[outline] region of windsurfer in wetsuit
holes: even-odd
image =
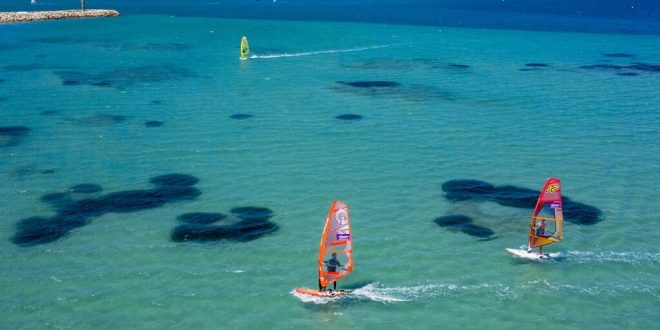
[[[547,237],[545,234],[546,227],[545,220],[541,220],[539,225],[536,230],[536,236],[541,237]],[[540,246],[539,249],[539,254],[543,254],[542,251],[542,246]]]
[[[340,262],[337,258],[337,254],[336,253],[332,253],[332,258],[328,260],[324,261],[324,263],[326,266],[326,271],[329,272],[336,272],[337,268],[342,266]],[[321,286],[321,282],[319,278],[319,291],[325,291],[326,287]],[[334,281],[333,284],[333,290],[336,290],[336,281]]]
[[[536,236],[541,237],[545,237],[545,231],[546,227],[545,220],[541,220],[541,221],[538,228],[537,229]]]

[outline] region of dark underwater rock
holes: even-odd
[[[348,121],[355,121],[360,120],[364,117],[363,116],[355,114],[344,114],[334,117],[337,119]]]
[[[630,72],[619,72],[621,73],[617,73],[616,75],[623,76],[636,76],[640,75],[638,73]]]
[[[452,227],[461,226],[472,223],[474,221],[471,218],[463,215],[444,215],[446,216],[441,216],[434,219],[435,223],[442,227]]]
[[[89,222],[89,218],[75,217],[64,217],[56,216],[51,218],[39,217],[33,217],[20,220],[16,226],[16,233],[11,239],[12,243],[21,246],[33,246],[53,242],[69,234],[73,229],[87,225]]]
[[[573,201],[568,198],[564,197],[562,203],[564,219],[570,222],[580,225],[593,225],[601,221],[602,211],[599,209],[593,206]]]
[[[183,186],[183,187],[196,185],[195,184],[200,180],[192,175],[180,174],[166,174],[168,175],[163,175],[155,177],[150,180],[151,183],[162,186]]]
[[[0,135],[11,136],[16,137],[26,135],[30,130],[29,128],[22,126],[7,126],[5,127],[0,127]]]
[[[44,68],[41,64],[33,63],[35,64],[15,65],[4,65],[1,69],[5,71],[16,72],[26,72],[40,70]]]
[[[629,66],[627,66],[627,68],[634,69],[642,71],[656,72],[660,72],[660,65],[654,65],[645,63],[635,62],[635,63]]]
[[[459,231],[470,236],[481,238],[490,238],[494,235],[494,231],[490,229],[483,226],[473,224],[473,219],[464,215],[450,214],[452,215],[448,215],[437,217],[433,221],[441,227],[447,228],[453,231]]]
[[[241,242],[245,242],[257,239],[275,232],[279,229],[278,225],[270,221],[272,214],[270,209],[262,207],[237,207],[229,211],[236,216],[239,220],[232,223],[224,224],[220,225],[208,224],[225,218],[222,213],[199,213],[191,215],[183,215],[188,220],[194,221],[197,223],[188,223],[175,227],[171,234],[171,239],[176,242],[194,241],[199,242],[204,242],[225,240]],[[178,219],[184,221],[181,215]]]
[[[442,189],[445,193],[445,198],[451,202],[457,202],[470,200],[475,201],[487,201],[494,202],[503,206],[530,209],[535,207],[539,192],[531,189],[509,185],[499,186],[496,187],[489,183],[476,180],[449,180],[442,185]],[[592,225],[601,221],[601,210],[593,206],[588,205],[573,201],[563,194],[563,214],[566,221],[581,225]]]
[[[228,238],[231,236],[231,229],[226,226],[191,224],[183,224],[174,228],[170,236],[172,241],[178,242],[193,241],[203,242],[206,241],[216,241]]]
[[[229,118],[237,120],[241,120],[248,119],[253,117],[253,115],[247,114],[232,114]]]
[[[497,187],[494,191],[488,198],[493,201],[501,205],[506,206],[520,208],[527,208],[529,209],[534,208],[540,191],[508,185]]]
[[[68,193],[49,193],[51,194],[46,194],[41,196],[40,201],[51,204],[53,207],[58,208],[59,206],[69,202],[72,200],[70,194]]]
[[[149,120],[151,121],[145,121],[144,126],[150,128],[161,127],[164,123],[161,121]]]
[[[271,209],[262,207],[247,206],[249,207],[240,207],[232,208],[229,212],[241,219],[259,219],[270,218],[273,213]]]
[[[585,65],[579,67],[583,69],[598,70],[635,70],[649,72],[660,72],[660,65],[657,65],[639,62],[635,62],[628,65],[601,64]]]
[[[631,58],[635,57],[635,55],[627,53],[607,53],[602,55],[606,57],[621,58]]]
[[[263,222],[242,222],[232,225],[212,225],[186,224],[180,225],[174,228],[171,234],[171,239],[176,242],[195,241],[200,242],[226,240],[242,242],[246,242],[254,240],[273,233],[279,229],[278,225],[268,220]]]
[[[549,65],[544,63],[528,63],[524,65],[527,67],[533,67],[538,68],[549,67]]]
[[[357,82],[337,82],[338,85],[332,87],[335,91],[357,94],[372,97],[393,97],[400,98],[414,102],[425,102],[440,99],[447,101],[453,101],[456,99],[453,94],[434,86],[418,84],[405,86],[401,86],[398,82],[380,81],[361,81]]]
[[[238,223],[231,227],[232,231],[231,239],[235,241],[244,242],[251,241],[273,233],[279,229],[278,225],[270,221],[260,218],[262,219],[251,219],[242,221]]]
[[[470,236],[481,238],[488,238],[494,235],[494,231],[488,228],[481,226],[473,224],[467,224],[463,226],[461,226],[460,231]]]
[[[495,187],[491,184],[483,181],[475,180],[460,180],[449,180],[442,184],[442,189],[445,193],[445,198],[450,201],[454,202],[480,198],[483,196],[487,196],[495,191]]]
[[[22,126],[7,126],[3,127],[0,127],[0,148],[3,147],[15,146],[19,145],[23,137],[27,135],[30,131],[30,129],[26,127]]]
[[[610,69],[617,70],[624,69],[627,67],[626,66],[610,64],[594,64],[592,65],[586,65],[580,66],[580,68],[585,69]]]
[[[92,86],[101,87],[113,87],[112,82],[108,81],[97,81],[99,82],[95,82],[91,83]]]
[[[76,84],[100,87],[113,87],[121,90],[137,84],[156,83],[166,81],[176,81],[195,77],[197,76],[185,67],[174,64],[159,64],[157,65],[151,65],[127,67],[118,67],[105,71],[96,73],[92,72],[71,70],[65,70],[55,71],[55,74],[62,80],[63,84]]]
[[[450,69],[451,68],[460,69],[466,69],[471,67],[469,65],[461,64],[449,64]]]
[[[90,183],[86,184],[81,184],[75,185],[69,188],[69,191],[73,193],[82,193],[86,194],[90,193],[94,193],[102,191],[102,187],[96,184],[93,184]]]
[[[364,81],[344,82],[340,81],[336,83],[347,85],[352,87],[361,88],[386,88],[399,87],[400,83],[392,81]]]
[[[177,216],[177,220],[187,223],[191,224],[206,225],[220,221],[228,217],[222,213],[211,213],[195,212],[193,213],[188,213]]]
[[[104,126],[109,126],[118,124],[123,123],[127,121],[128,117],[123,115],[101,114],[97,114],[92,116],[76,120],[75,123],[80,125],[97,126],[101,127]]]
[[[52,242],[69,234],[72,230],[89,224],[93,218],[98,217],[110,212],[119,213],[131,213],[160,207],[168,203],[190,200],[197,198],[202,193],[192,186],[199,181],[194,176],[174,173],[155,177],[150,180],[156,186],[151,189],[130,190],[120,191],[94,197],[79,199],[73,198],[80,195],[87,196],[91,193],[98,193],[103,189],[99,186],[94,184],[82,184],[72,186],[67,193],[54,193],[43,195],[40,200],[47,203],[57,212],[54,217],[33,217],[20,220],[16,227],[16,232],[11,241],[20,246],[32,246]]]

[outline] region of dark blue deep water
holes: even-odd
[[[629,0],[611,1],[589,0],[578,1],[568,0],[508,0],[504,1],[488,0],[346,0],[324,1],[296,0],[189,0],[185,1],[163,0],[86,0],[87,8],[109,8],[119,10],[123,15],[142,14],[162,14],[182,16],[292,20],[373,22],[391,24],[424,25],[535,30],[593,32],[640,34],[660,34],[660,0]],[[0,11],[63,9],[78,7],[80,2],[76,0],[39,0],[39,7],[31,6],[29,0],[3,0],[0,4]]]

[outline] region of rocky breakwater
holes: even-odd
[[[119,16],[119,12],[114,10],[100,9],[90,9],[86,10],[71,10],[49,11],[19,12],[0,12],[0,23],[16,23],[23,22],[38,21],[62,19],[83,18],[102,17]]]

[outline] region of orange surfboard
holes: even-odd
[[[296,287],[295,292],[302,294],[320,297],[339,297],[349,295],[350,292],[345,290],[341,290],[333,291],[334,290],[326,291],[321,291],[310,289],[301,288],[297,288]]]

